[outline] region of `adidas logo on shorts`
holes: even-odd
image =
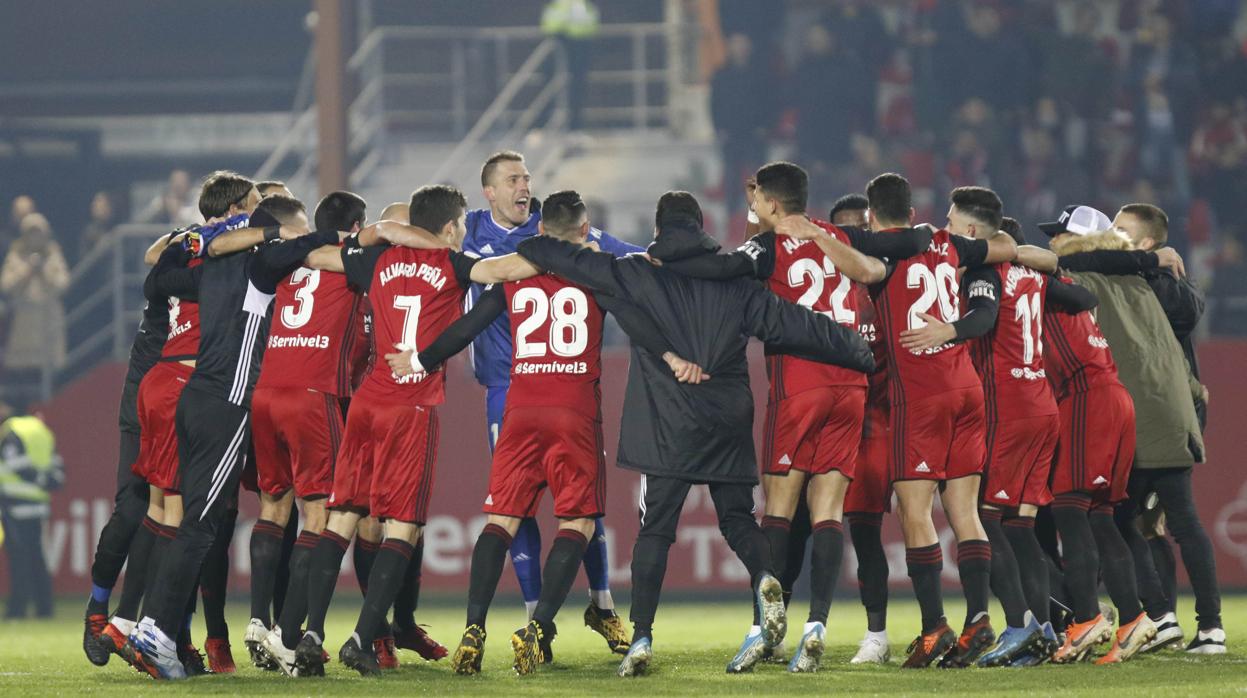
[[[1098,476],[1093,482],[1094,485],[1099,485],[1108,484],[1108,481],[1102,476]]]
[[[993,496],[998,499],[1006,500],[1010,498],[1006,491],[1002,489]]]
[[[924,460],[915,469],[916,472],[928,473],[932,471]]]
[[[791,465],[792,462],[788,454],[785,454],[779,459],[778,464],[783,465]]]
[[[485,501],[485,505],[489,506],[493,504],[492,495],[493,494],[488,494],[486,499]]]

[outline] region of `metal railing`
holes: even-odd
[[[542,112],[553,106],[552,102],[557,101],[557,107],[552,110],[546,125],[559,132],[565,127],[567,119],[567,72],[566,57],[553,39],[544,39],[521,65],[474,125],[458,143],[430,178],[434,183],[445,180],[451,169],[459,164],[466,154],[473,152],[487,135],[496,129],[504,112],[510,108],[520,90],[538,75],[538,70],[547,64],[551,64],[551,78],[502,138],[499,144],[510,144],[529,131]]]
[[[370,28],[347,63],[348,75],[360,88],[348,111],[348,151],[354,165],[350,178],[358,186],[383,162],[389,131],[415,123],[436,123],[441,136],[458,144],[429,181],[440,181],[464,155],[493,137],[500,147],[512,147],[537,127],[549,133],[544,152],[534,154],[534,175],[553,168],[562,156],[566,139],[558,137],[569,123],[567,89],[570,82],[566,54],[536,27],[469,28],[400,26]],[[66,308],[67,354],[64,367],[44,369],[40,390],[44,396],[102,359],[125,360],[143,305],[142,284],[147,272],[142,253],[159,236],[168,232],[168,226],[128,224],[119,226],[72,269],[70,287],[64,297],[82,300]],[[589,85],[625,86],[623,102],[584,109],[588,123],[612,123],[640,130],[672,124],[672,90],[682,79],[677,45],[684,27],[677,22],[602,25],[594,41],[626,43],[627,69],[617,66],[588,73]],[[316,117],[313,101],[314,61],[309,50],[290,113],[290,125],[256,173],[256,179],[282,178],[303,192],[315,189]],[[441,65],[421,64],[418,69],[396,65],[395,57],[418,50],[443,59]],[[394,96],[414,91],[442,97],[412,109],[394,103]]]
[[[488,134],[505,128],[505,142],[514,143],[545,117],[544,127],[562,129],[566,123],[567,64],[555,40],[546,37],[538,27],[453,27],[386,26],[369,29],[345,67],[359,90],[348,110],[348,154],[352,161],[351,182],[358,187],[383,161],[390,132],[405,131],[448,141],[478,143]],[[587,78],[590,88],[608,86],[615,102],[584,108],[583,117],[589,125],[609,125],[640,129],[669,126],[674,119],[671,95],[680,61],[674,49],[673,33],[683,29],[666,23],[603,24],[593,40],[608,48],[596,52],[626,59],[626,65],[590,71]],[[257,172],[257,177],[312,183],[317,162],[315,109],[310,100],[314,66],[309,52],[287,131]]]
[[[144,252],[159,237],[172,229],[170,225],[150,224],[123,224],[113,229],[111,233],[72,268],[69,287],[63,297],[83,299],[65,311],[67,350],[63,366],[45,368],[39,397],[46,399],[56,389],[103,360],[125,360],[133,340],[144,302],[142,287],[148,269],[143,260]]]

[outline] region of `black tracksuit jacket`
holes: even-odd
[[[863,337],[825,317],[779,298],[755,281],[712,281],[689,278],[655,265],[639,254],[620,258],[543,235],[521,242],[516,251],[532,263],[573,282],[633,303],[649,314],[678,355],[701,366],[712,378],[698,385],[679,384],[661,358],[634,344],[622,420],[618,466],[632,470],[694,482],[755,484],[758,480],[753,437],[753,396],[750,390],[746,347],[749,336],[784,347],[805,357],[868,373],[875,369],[872,355]],[[688,219],[664,225],[658,242],[665,248],[663,259],[676,259],[717,252],[719,246]]]

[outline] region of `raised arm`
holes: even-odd
[[[852,227],[839,227],[849,239],[852,247],[864,254],[876,258],[897,261],[917,255],[928,249],[934,229],[929,224],[925,224],[912,228],[886,232],[874,232]]]
[[[305,229],[284,225],[264,228],[241,228],[221,233],[217,235],[209,242],[207,250],[209,256],[218,257],[253,248],[267,241],[279,240],[292,240],[307,233]]]
[[[249,269],[249,277],[259,291],[272,294],[282,279],[303,263],[310,253],[320,247],[327,245],[335,245],[341,240],[339,231],[327,230],[302,235],[292,240],[285,240],[265,245],[256,251]]]
[[[359,242],[361,246],[371,246],[387,242],[399,246],[417,249],[447,249],[453,246],[430,232],[420,227],[395,221],[383,220],[363,228],[359,234]]]
[[[743,277],[762,279],[768,278],[773,273],[775,233],[763,233],[752,237],[734,251],[724,254],[703,254],[670,262],[662,261],[661,265],[675,272],[690,277],[714,280],[726,280]]]
[[[179,245],[171,245],[162,252],[155,265],[145,278],[143,290],[145,299],[156,303],[164,302],[170,297],[176,297],[188,300],[197,300],[199,280],[202,275],[202,264],[191,268],[185,267],[191,255]]]
[[[344,267],[341,255],[341,248],[335,245],[326,245],[315,249],[308,253],[305,259],[305,263],[309,268],[324,271],[344,273]]]
[[[984,264],[996,264],[1004,262],[1013,261],[1017,255],[1017,246],[1015,241],[1008,235],[997,232],[997,234],[986,240],[987,246],[987,252]]]
[[[591,230],[590,239],[597,243],[602,251],[610,253],[618,258],[630,254],[645,252],[645,248],[636,245],[616,238],[603,231],[596,230],[596,237]]]
[[[1184,264],[1180,256],[1171,248],[1162,248],[1156,251],[1132,250],[1098,250],[1062,255],[1059,260],[1061,268],[1072,271],[1096,272],[1109,275],[1126,275],[1137,274],[1158,268],[1167,268],[1179,276],[1185,276]]]
[[[786,217],[777,224],[775,232],[798,239],[813,240],[838,271],[852,280],[866,284],[873,284],[883,280],[886,274],[886,269],[882,261],[874,257],[870,257],[838,240],[825,229],[800,214]]]
[[[144,263],[148,266],[152,266],[156,264],[162,252],[170,245],[176,242],[179,243],[185,239],[187,233],[184,231],[174,231],[168,234],[162,235],[155,240],[144,253]]]
[[[874,358],[867,343],[857,332],[842,326],[825,316],[782,299],[757,284],[739,283],[740,288],[746,294],[742,320],[742,331],[767,343],[782,346],[809,359],[839,366],[866,373],[875,371]]]
[[[472,268],[470,276],[472,282],[486,284],[500,283],[510,281],[517,281],[529,278],[541,273],[541,269],[526,260],[518,254],[512,253],[477,262]]]
[[[985,240],[966,237],[954,234],[949,237],[952,246],[957,249],[960,266],[968,269],[1005,262],[1012,261],[1017,257],[1017,246],[1014,240],[1006,234],[998,232],[990,238]]]
[[[1080,312],[1091,310],[1098,306],[1099,300],[1092,291],[1080,285],[1066,281],[1054,275],[1048,277],[1045,287],[1045,312],[1054,311],[1076,314]]]
[[[611,253],[595,251],[577,244],[544,235],[537,235],[521,242],[517,247],[518,254],[537,267],[554,273],[569,281],[609,295],[628,298],[627,290],[615,274],[616,265],[630,261],[619,262]]]
[[[1017,249],[1017,256],[1014,263],[1048,274],[1056,273],[1058,266],[1058,258],[1056,254],[1048,250],[1032,245],[1019,245]]]

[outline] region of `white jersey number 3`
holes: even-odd
[[[291,285],[305,284],[295,291],[294,298],[297,304],[285,306],[281,312],[281,320],[284,326],[290,329],[297,329],[307,324],[312,316],[314,301],[314,292],[318,288],[321,271],[300,267],[292,273],[289,281]]]
[[[520,359],[547,356],[547,343],[529,340],[529,335],[550,320],[548,349],[561,358],[578,356],[586,350],[588,342],[588,330],[586,322],[588,315],[588,302],[583,290],[572,287],[564,287],[549,297],[540,288],[526,287],[517,291],[512,298],[511,312],[518,315],[527,312],[532,312],[516,329],[515,348],[515,358]]]

